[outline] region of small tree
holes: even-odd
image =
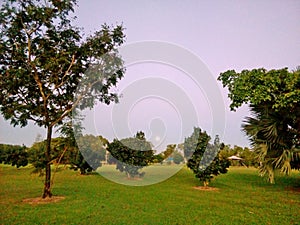
[[[226,173],[229,166],[229,161],[226,159],[220,159],[218,153],[220,149],[219,137],[217,135],[213,145],[209,144],[210,136],[206,132],[202,132],[200,128],[195,128],[193,133],[190,137],[185,139],[188,143],[184,146],[195,146],[194,152],[192,156],[188,161],[187,165],[194,173],[196,178],[203,182],[204,186],[208,186],[212,178],[222,173]],[[195,143],[191,143],[191,140],[195,141]],[[199,137],[196,140],[195,137]]]
[[[118,100],[117,95],[110,90],[124,74],[122,67],[123,62],[118,56],[116,48],[123,43],[124,37],[122,25],[111,28],[104,24],[101,30],[84,40],[80,33],[80,29],[72,25],[69,14],[74,11],[76,0],[61,1],[53,0],[46,1],[24,0],[6,0],[2,5],[0,12],[0,84],[1,88],[0,97],[0,113],[14,125],[26,126],[29,120],[33,121],[39,126],[43,127],[48,131],[44,149],[45,158],[45,178],[43,198],[52,196],[51,189],[51,140],[53,128],[60,126],[75,108],[80,104],[80,109],[93,106],[96,99],[107,104]]]
[[[149,142],[146,141],[145,136],[143,132],[139,132],[132,138],[127,138],[120,141],[116,139],[108,145],[108,150],[113,157],[118,160],[116,165],[116,169],[122,172],[126,173],[128,178],[133,178],[136,176],[142,176],[145,174],[140,172],[140,168],[141,169],[146,166],[153,161],[154,153]]]

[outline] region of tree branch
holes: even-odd
[[[71,105],[73,106],[63,112],[61,116],[52,122],[50,126],[51,127],[55,126],[58,122],[62,121],[67,115],[77,107],[79,103],[90,89],[92,86],[98,82],[100,81],[98,80],[97,80],[92,83],[91,82],[79,97],[77,97],[76,101]]]
[[[63,77],[62,76],[62,80],[61,83],[56,86],[55,85],[55,89],[59,89],[60,87],[64,85],[67,80],[65,80],[65,76],[66,78],[67,74],[68,76],[71,69],[75,62],[75,54],[72,55],[72,60],[70,64]]]

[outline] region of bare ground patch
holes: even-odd
[[[285,190],[293,192],[298,193],[300,194],[300,187],[286,187]]]
[[[207,187],[203,186],[197,186],[192,188],[195,188],[193,189],[204,191],[219,191],[219,188],[212,187],[206,186]]]
[[[47,197],[48,198],[35,197],[37,198],[31,198],[23,199],[22,202],[33,205],[41,204],[45,204],[58,202],[66,198],[63,196],[52,196],[51,198]]]

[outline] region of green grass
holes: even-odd
[[[146,173],[142,179],[127,179],[127,178],[124,174],[119,171],[115,169],[116,165],[105,165],[99,168],[97,171],[102,176],[116,183],[121,184],[133,186],[142,186],[154,184],[164,181],[180,171],[183,166],[183,164],[179,165],[162,165],[159,164],[155,165],[151,165],[143,168],[142,171]]]
[[[112,182],[99,175],[80,176],[76,171],[62,170],[56,174],[54,187],[53,191],[55,195],[65,196],[66,198],[60,202],[47,204],[31,205],[22,202],[22,199],[36,197],[42,194],[43,179],[30,173],[32,169],[28,168],[17,169],[12,167],[0,165],[0,172],[0,208],[0,224],[134,224],[299,224],[300,218],[300,193],[290,189],[300,184],[299,173],[295,173],[290,177],[277,177],[275,185],[268,184],[265,180],[258,176],[256,169],[238,168],[231,168],[227,174],[220,176],[212,182],[211,186],[219,188],[219,191],[200,191],[192,188],[199,184],[190,171],[184,168],[174,176],[163,182],[157,184],[145,186],[126,186]]]

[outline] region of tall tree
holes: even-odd
[[[76,5],[76,0],[59,1],[55,0],[44,1],[26,0],[6,0],[2,5],[0,12],[0,84],[1,88],[0,97],[0,110],[2,115],[14,125],[26,126],[29,120],[33,121],[39,126],[44,127],[47,131],[47,137],[45,150],[46,170],[43,198],[53,196],[50,190],[51,168],[51,140],[53,128],[61,125],[64,121],[79,104],[81,109],[93,106],[96,99],[107,104],[118,100],[117,96],[111,89],[123,75],[125,70],[121,68],[123,62],[118,56],[116,48],[124,42],[123,26],[110,27],[104,24],[101,29],[86,39],[82,38],[79,28],[72,25],[70,15]],[[80,88],[76,89],[79,84]]]
[[[218,79],[223,82],[223,86],[228,88],[231,101],[230,110],[235,110],[243,104],[250,104],[250,109],[252,113],[252,117],[247,117],[242,125],[243,129],[249,137],[261,163],[260,170],[261,174],[268,174],[268,179],[272,184],[274,181],[274,171],[279,168],[284,174],[289,174],[292,169],[300,169],[300,72],[299,68],[295,71],[289,72],[287,68],[267,71],[266,69],[262,69],[244,70],[239,73],[231,70],[221,73]]]

